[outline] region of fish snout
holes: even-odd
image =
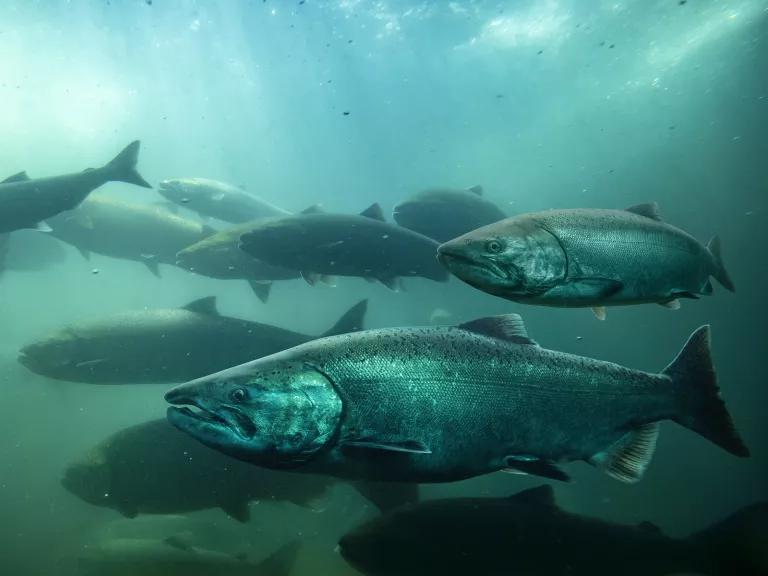
[[[190,384],[182,384],[175,387],[168,391],[164,396],[165,401],[173,405],[196,405],[195,394],[192,392]]]

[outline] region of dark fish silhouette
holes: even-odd
[[[255,258],[271,264],[299,271],[311,285],[321,275],[355,276],[379,281],[392,288],[396,287],[398,277],[419,276],[438,281],[447,281],[448,275],[436,260],[437,243],[431,239],[401,227],[385,222],[380,206],[375,204],[358,215],[322,213],[313,208],[297,215],[265,220],[241,236],[240,248]]]
[[[508,216],[497,206],[483,197],[483,190],[481,186],[474,186],[465,190],[443,189],[430,189],[419,192],[396,205],[393,211],[393,219],[401,225],[442,243],[482,226],[504,219]]]
[[[86,576],[171,576],[290,576],[300,546],[296,541],[285,545],[259,562],[252,562],[243,555],[233,555],[188,544],[182,537],[172,536],[164,540],[138,539],[113,539],[84,547],[78,559],[79,575]]]
[[[255,500],[290,502],[303,507],[313,507],[335,483],[332,478],[316,475],[293,474],[254,467],[230,458],[202,445],[173,427],[164,419],[158,419],[126,428],[113,434],[87,452],[84,458],[67,466],[61,482],[67,490],[89,504],[116,510],[126,517],[133,517],[139,514],[158,514],[179,513],[211,508],[220,508],[238,521],[245,522],[250,518],[248,503]],[[352,485],[382,510],[419,500],[417,486],[404,490],[398,486],[379,483],[358,483]]]
[[[219,315],[216,309],[214,296],[193,301],[185,307],[174,309],[152,309],[110,315],[97,320],[71,324],[23,347],[19,354],[19,362],[34,372],[54,379],[101,384],[181,382],[289,348],[308,341],[314,337],[265,324]],[[363,300],[345,313],[325,335],[361,329],[368,301]]]
[[[0,183],[0,233],[26,228],[35,228],[43,221],[63,211],[70,210],[74,208],[87,197],[90,192],[110,181],[121,181],[144,187],[152,187],[135,171],[140,144],[138,140],[129,145],[109,163],[100,168],[87,170],[77,173],[45,178],[30,179],[24,171],[9,177]]]
[[[461,498],[429,501],[399,509],[367,522],[340,538],[339,549],[344,558],[358,570],[368,576],[585,576],[612,574],[627,576],[670,576],[684,572],[710,576],[765,576],[768,572],[768,557],[765,552],[768,541],[768,501],[751,505],[704,531],[685,539],[669,538],[648,521],[635,526],[619,524],[567,512],[556,506],[551,486],[544,485],[504,498]]]

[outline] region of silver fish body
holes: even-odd
[[[559,479],[568,478],[556,463],[587,460],[620,480],[639,480],[654,450],[658,420],[674,419],[737,455],[747,454],[719,397],[709,354],[709,330],[705,327],[695,332],[677,359],[661,374],[648,373],[601,361],[544,349],[528,338],[518,315],[482,319],[456,327],[381,329],[325,338],[179,386],[165,395],[170,404],[195,406],[200,410],[170,408],[170,422],[212,447],[259,465],[350,477],[409,482],[439,482],[454,481],[507,468]]]
[[[697,298],[712,292],[710,277],[714,276],[726,288],[733,290],[733,285],[722,263],[718,238],[705,247],[689,234],[660,220],[655,205],[642,205],[625,210],[572,209],[547,211],[522,215],[480,228],[444,244],[439,249],[439,260],[456,276],[479,289],[511,300],[533,304],[567,307],[620,305],[652,302],[669,305],[679,298]]]

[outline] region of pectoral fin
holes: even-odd
[[[569,281],[568,285],[573,288],[577,288],[579,292],[601,298],[608,298],[620,291],[623,287],[623,283],[618,280],[606,278],[590,277],[582,277],[580,278],[574,278]]]
[[[666,301],[662,302],[659,302],[659,305],[672,310],[678,310],[682,307],[679,301],[680,300],[674,299]]]
[[[551,461],[527,455],[513,455],[505,457],[505,461],[507,468],[502,471],[513,473],[518,473],[529,474],[566,482],[570,481],[570,476]]]
[[[602,306],[591,307],[593,313],[598,320],[603,321],[606,319],[607,313],[606,307]]]
[[[146,259],[141,262],[148,268],[150,272],[158,278],[161,278],[158,262],[155,260],[146,260]]]

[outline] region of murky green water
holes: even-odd
[[[453,279],[447,283],[407,277],[401,292],[359,278],[339,277],[334,288],[297,279],[276,282],[266,303],[260,302],[245,281],[208,278],[160,261],[158,278],[141,262],[157,255],[141,253],[133,260],[93,253],[88,260],[74,246],[33,237],[44,232],[14,232],[0,283],[0,563],[4,575],[79,574],[77,561],[95,544],[118,536],[156,539],[192,533],[195,544],[259,561],[289,540],[302,543],[292,575],[356,575],[335,550],[340,535],[377,513],[349,484],[337,483],[307,507],[263,498],[250,505],[251,522],[240,524],[217,509],[186,513],[184,520],[147,515],[123,520],[116,511],[86,504],[59,484],[66,467],[115,431],[164,415],[167,384],[104,385],[59,381],[35,374],[17,362],[18,348],[61,326],[123,312],[181,307],[201,297],[216,296],[220,314],[284,327],[308,335],[322,334],[360,298],[369,298],[365,328],[463,322],[486,315],[516,312],[524,316],[530,335],[544,346],[656,372],[669,363],[693,329],[708,322],[722,393],[753,457],[736,459],[674,424],[663,424],[656,456],[643,481],[625,486],[582,463],[566,466],[574,482],[554,485],[561,507],[616,522],[652,521],[670,535],[683,536],[768,495],[765,302],[768,285],[764,232],[768,223],[768,4],[764,0],[580,2],[563,0],[490,2],[328,1],[4,1],[0,11],[0,176],[26,171],[32,179],[102,166],[133,139],[142,140],[137,169],[152,186],[169,178],[200,177],[226,181],[294,213],[318,203],[329,212],[358,213],[377,201],[390,221],[393,206],[421,188],[483,186],[484,196],[510,215],[550,208],[590,207],[619,208],[656,200],[665,219],[703,241],[718,233],[736,294],[721,289],[674,312],[653,304],[609,309],[606,321],[598,322],[588,310],[525,306],[484,294]],[[493,474],[462,482],[422,487],[422,497],[503,496],[540,483],[535,477]],[[166,202],[156,191],[110,181],[98,194],[151,207]],[[182,207],[180,215],[216,229],[228,226]],[[195,482],[194,467],[187,467],[177,483]],[[130,361],[140,366],[147,356],[137,352]],[[152,474],[139,460],[134,473]]]

